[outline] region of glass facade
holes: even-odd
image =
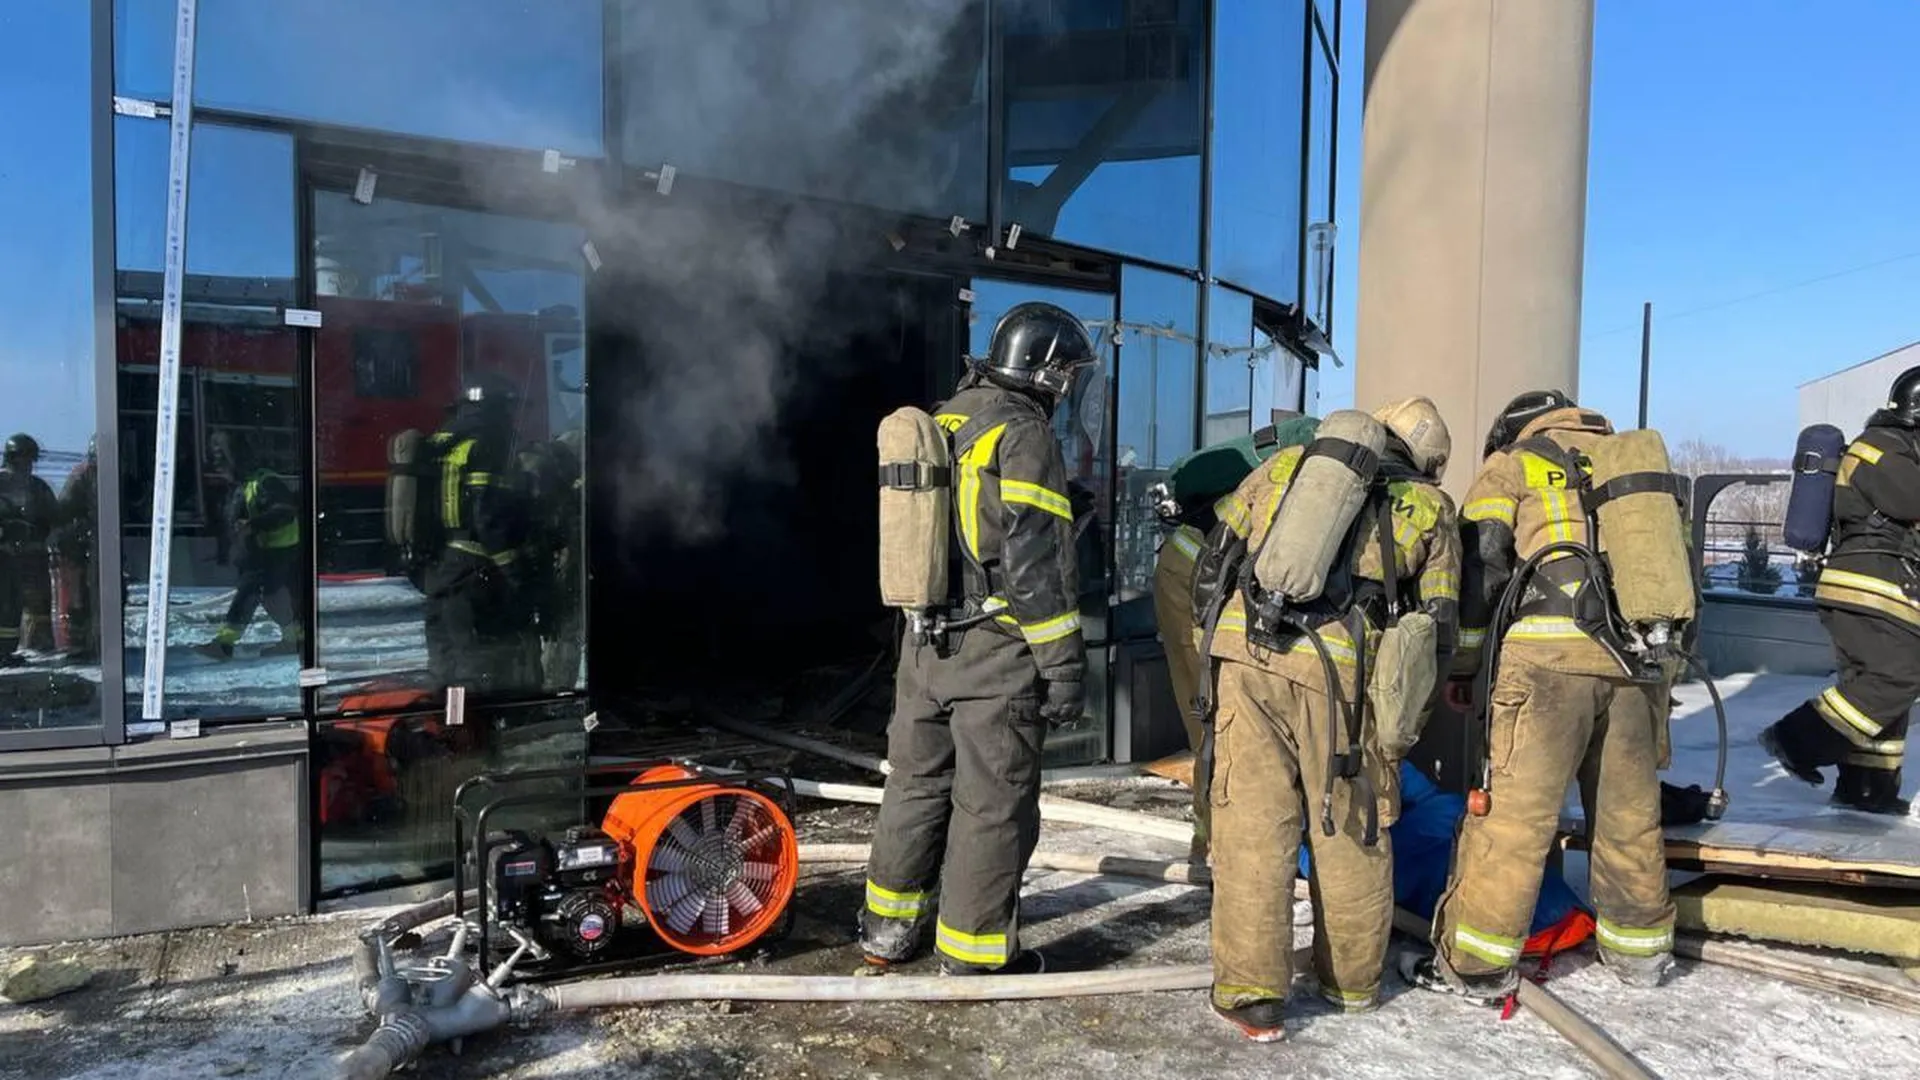
[[[997,0],[996,43],[1001,63],[1004,173],[1000,193],[1006,218],[1032,232],[1095,248],[1178,266],[1197,266],[1200,254],[1201,156],[1206,117],[1207,3],[1203,0]]]
[[[1310,403],[1316,372],[1292,337],[1303,314],[1324,324],[1325,287],[1304,246],[1309,224],[1333,218],[1334,4],[1312,0],[873,0],[774,6],[743,0],[568,0],[490,5],[484,19],[458,0],[198,0],[178,398],[161,401],[160,368],[176,3],[160,0],[79,2],[24,0],[0,6],[1,138],[38,148],[34,176],[0,168],[0,386],[38,452],[7,453],[0,504],[19,513],[0,533],[0,733],[67,730],[70,744],[116,742],[141,716],[147,628],[165,619],[164,721],[228,723],[293,716],[309,722],[322,790],[366,789],[322,804],[327,890],[426,873],[415,839],[445,830],[437,778],[417,798],[388,791],[402,762],[514,760],[496,735],[579,713],[595,665],[584,630],[599,585],[585,546],[589,531],[588,448],[651,444],[588,431],[590,385],[651,394],[649,310],[700,292],[655,265],[627,292],[592,285],[620,257],[661,260],[663,247],[632,242],[661,196],[698,214],[753,205],[773,227],[725,233],[802,251],[769,259],[752,247],[686,262],[751,277],[752,319],[792,363],[767,394],[792,399],[806,372],[867,351],[930,370],[983,347],[998,315],[1022,299],[1051,299],[1088,322],[1107,356],[1054,418],[1076,493],[1094,509],[1077,560],[1095,686],[1075,754],[1102,755],[1111,645],[1138,639],[1161,529],[1145,492],[1181,454]],[[740,438],[796,461],[865,461],[872,423],[848,415]],[[166,610],[147,611],[160,415],[177,416]],[[707,598],[686,640],[719,640],[750,596]],[[772,465],[743,481],[783,507],[809,501]],[[864,324],[827,342],[809,326],[826,307]],[[797,448],[824,427],[855,432],[845,453]],[[853,293],[884,277],[908,301],[871,304]],[[865,556],[837,552],[834,579],[871,576]],[[719,411],[698,421],[712,431],[758,423]],[[833,288],[788,287],[795,263]],[[433,445],[470,446],[453,474]],[[457,724],[450,688],[473,710]],[[555,188],[542,167],[580,180]]]
[[[100,628],[98,624],[99,509],[96,434],[97,263],[94,176],[92,33],[87,5],[55,0],[13,0],[0,8],[0,142],[11,157],[0,166],[0,402],[4,402],[4,458],[0,465],[0,735],[68,730],[81,741],[98,740],[102,722]]]

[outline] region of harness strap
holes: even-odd
[[[1601,485],[1583,490],[1583,506],[1590,513],[1606,503],[1628,495],[1651,493],[1670,495],[1678,501],[1684,497],[1684,479],[1676,474],[1652,472],[1641,472],[1621,475]]]

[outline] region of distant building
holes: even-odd
[[[1832,424],[1851,434],[1859,429],[1870,414],[1884,404],[1888,387],[1899,373],[1920,363],[1920,342],[1916,342],[1802,384],[1799,388],[1799,421],[1802,428],[1817,423]]]

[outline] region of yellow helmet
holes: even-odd
[[[1372,416],[1395,435],[1410,450],[1414,467],[1437,482],[1443,475],[1451,450],[1450,433],[1436,405],[1427,397],[1421,396],[1390,403],[1375,411]]]

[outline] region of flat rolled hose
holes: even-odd
[[[523,991],[515,1000],[515,1017],[525,1019],[545,1013],[664,1001],[982,1001],[1059,998],[1206,989],[1212,985],[1213,971],[1210,963],[1087,972],[1022,975],[987,975],[963,977],[895,975],[881,976],[651,975],[561,984]]]

